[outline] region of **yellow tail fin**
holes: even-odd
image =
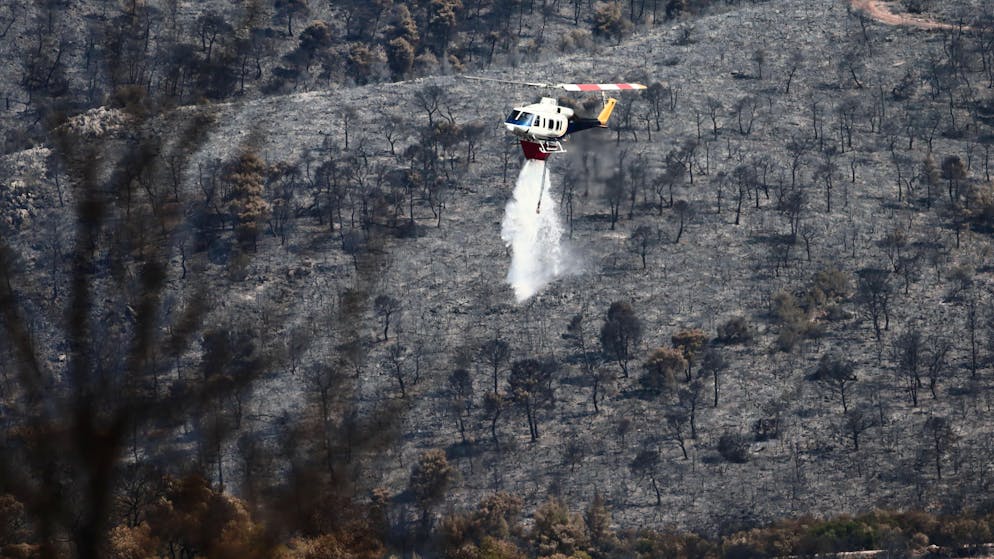
[[[606,102],[604,107],[600,113],[597,118],[601,125],[606,125],[606,124],[612,113],[614,107],[617,102],[616,98],[608,98]]]

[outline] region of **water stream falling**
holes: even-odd
[[[520,304],[537,293],[546,285],[564,273],[562,238],[563,228],[555,202],[551,195],[551,181],[545,169],[546,162],[538,160],[527,160],[521,170],[511,199],[507,204],[500,237],[513,252],[507,280],[514,290],[516,299]],[[536,213],[541,195],[541,211]]]

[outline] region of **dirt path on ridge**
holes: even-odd
[[[873,19],[888,25],[910,26],[922,29],[958,29],[957,25],[950,24],[905,14],[897,14],[891,11],[890,6],[894,2],[886,2],[882,0],[850,0],[852,7],[865,13]],[[969,29],[967,26],[962,29]]]

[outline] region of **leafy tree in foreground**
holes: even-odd
[[[4,453],[0,453],[0,494],[10,492],[19,502],[32,504],[28,512],[43,557],[54,557],[61,542],[71,542],[76,558],[96,558],[103,554],[113,519],[112,508],[126,454],[154,458],[158,449],[137,444],[151,428],[173,429],[195,415],[199,405],[226,401],[259,375],[255,360],[231,359],[217,375],[172,374],[171,364],[183,364],[182,355],[195,348],[210,306],[202,292],[195,289],[169,294],[169,282],[176,271],[169,265],[176,249],[171,237],[184,225],[180,219],[163,220],[159,229],[145,227],[153,217],[161,176],[156,171],[163,157],[172,156],[180,168],[206,136],[211,118],[201,111],[170,123],[178,146],[167,150],[138,114],[126,140],[79,137],[72,127],[56,120],[50,132],[53,145],[74,183],[76,237],[72,247],[66,299],[56,301],[53,316],[65,316],[52,342],[67,349],[66,367],[59,372],[42,365],[49,350],[40,346],[24,308],[31,298],[11,247],[0,244],[0,306],[5,339],[11,340],[11,353],[1,366],[17,379],[17,390],[5,395]],[[139,181],[148,185],[143,194],[131,190]],[[171,296],[180,303],[166,305]],[[111,170],[106,177],[98,166]]]
[[[505,492],[498,492],[482,499],[474,511],[450,515],[443,520],[440,526],[441,548],[447,557],[458,557],[508,559],[524,559],[524,554],[508,539],[519,534],[520,530],[519,524],[522,502],[520,498]]]
[[[619,539],[611,529],[612,519],[611,511],[603,497],[599,492],[595,492],[594,498],[588,506],[584,514],[584,520],[590,541],[591,554],[595,557],[602,556],[608,556],[620,547],[621,543]]]
[[[583,520],[581,515],[571,512],[563,501],[553,499],[540,506],[534,513],[534,526],[531,532],[530,537],[539,557],[579,557],[578,553],[585,552],[589,545],[589,540]]]
[[[412,471],[409,483],[409,487],[417,503],[422,511],[422,517],[426,528],[428,527],[430,511],[444,499],[450,485],[455,479],[456,471],[448,462],[444,451],[436,449],[423,452],[420,456]]]

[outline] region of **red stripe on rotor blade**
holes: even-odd
[[[631,84],[624,83],[620,83],[618,84],[614,84],[618,86],[618,88],[623,90],[634,89]]]
[[[601,89],[599,84],[577,84],[580,91],[596,91]]]

